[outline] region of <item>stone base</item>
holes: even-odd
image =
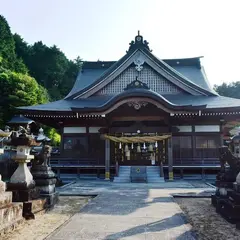
[[[57,181],[55,174],[51,169],[51,167],[38,165],[32,168],[31,171],[36,184],[36,188],[39,190],[41,195],[51,194],[55,193],[55,185]]]
[[[237,184],[236,181],[233,185],[234,187],[234,191],[238,192],[240,195],[240,184]]]
[[[55,191],[55,184],[51,184],[53,185],[40,186],[36,186],[36,188],[40,193],[40,195],[53,194]]]
[[[35,187],[35,182],[33,181],[29,183],[24,182],[22,183],[10,183],[12,182],[7,183],[7,191],[12,191],[13,196],[12,201],[15,202],[22,202],[29,201],[35,199],[37,199],[39,196],[39,192]]]
[[[217,202],[216,195],[214,194],[215,195],[211,195],[211,203],[215,208],[217,204]]]
[[[4,193],[0,193],[0,235],[5,233],[8,230],[10,230],[20,222],[23,221],[22,215],[23,205],[22,203],[12,203],[12,193],[10,192],[2,192]]]
[[[39,197],[39,192],[35,189],[28,189],[30,190],[26,190],[12,191],[12,201],[15,202],[24,202],[36,199]]]
[[[1,181],[1,174],[0,176],[0,193],[3,192],[5,192],[6,189],[5,188],[6,185],[5,182]]]
[[[233,189],[233,186],[234,182],[230,182],[217,180],[216,181],[215,183],[217,188],[220,188]]]
[[[239,220],[236,224],[236,229],[240,230],[240,222]]]
[[[11,204],[12,202],[12,193],[10,192],[3,192],[1,193],[0,191],[0,209]]]
[[[43,179],[54,178],[56,177],[54,172],[52,171],[51,167],[38,165],[37,166],[33,166],[31,170],[32,176],[33,174],[34,179]]]
[[[235,223],[240,222],[240,205],[238,205],[228,200],[224,200],[226,201],[222,201],[217,204],[217,212],[221,214],[222,217],[226,220],[231,223]]]
[[[31,219],[35,219],[35,214],[39,213],[39,212],[47,209],[48,207],[47,199],[45,198],[41,198],[39,199],[38,199],[26,202],[23,203],[23,217],[28,220]]]
[[[5,232],[8,228],[11,228],[18,223],[23,220],[22,213],[23,208],[23,204],[21,203],[11,203],[11,204],[5,207],[0,209],[0,235]]]
[[[34,189],[35,187],[35,181],[32,180],[32,181],[28,183],[26,182],[16,182],[18,183],[8,182],[7,185],[7,190],[10,191],[25,190]]]
[[[216,211],[218,212],[218,207],[217,207],[220,203],[220,202],[224,201],[228,199],[228,196],[223,196],[214,194],[214,195],[211,196],[211,202],[214,207],[216,207]]]
[[[55,193],[47,194],[41,194],[41,196],[47,199],[48,206],[49,208],[53,207],[57,202],[58,204],[59,198],[59,193],[57,192],[53,192]]]

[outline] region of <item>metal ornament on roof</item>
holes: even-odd
[[[135,68],[139,73],[143,68],[142,64],[143,65],[145,61],[144,55],[139,52],[136,56],[134,60],[134,64],[136,65]]]

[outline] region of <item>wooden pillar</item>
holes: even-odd
[[[173,158],[172,143],[172,137],[168,139],[168,166],[169,176],[169,180],[172,181],[173,179]]]
[[[192,128],[191,142],[192,146],[192,161],[193,159],[193,162],[196,157],[196,138],[195,129],[195,125],[193,125]]]
[[[224,121],[222,118],[220,121],[220,147],[224,145],[223,133],[224,127]]]
[[[63,155],[64,151],[64,127],[62,126],[60,126],[60,132],[61,138],[60,147],[59,151],[60,149],[60,154]]]
[[[107,139],[105,141],[105,180],[110,180],[110,141],[111,140]]]

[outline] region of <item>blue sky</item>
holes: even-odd
[[[117,60],[124,55],[128,47],[129,42],[133,40],[138,30],[149,43],[150,48],[156,56],[163,59],[170,58],[178,58],[204,56],[202,61],[211,84],[219,84],[223,82],[240,81],[239,67],[240,63],[240,16],[239,12],[240,6],[240,0],[132,0],[43,0],[39,1],[29,0],[0,0],[0,14],[4,15],[10,24],[13,33],[17,32],[29,43],[41,40],[48,45],[56,44],[69,58],[73,59],[79,56],[85,60]]]

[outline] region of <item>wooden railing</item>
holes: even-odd
[[[58,157],[52,157],[50,163],[52,168],[105,168],[105,165],[103,164],[99,164],[105,162],[101,159],[95,158],[76,158]],[[112,166],[110,167],[114,167],[116,166]]]
[[[218,158],[176,158],[174,159],[173,160],[173,165],[177,165],[192,166],[207,166],[220,165],[220,162]]]

